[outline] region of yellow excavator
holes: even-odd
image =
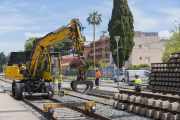
[[[8,65],[5,69],[5,78],[8,79],[13,79],[12,88],[12,95],[16,97],[16,99],[22,99],[23,97],[30,96],[41,96],[46,98],[51,97],[52,97],[54,93],[54,89],[53,80],[58,78],[61,73],[61,68],[60,53],[56,52],[49,52],[50,48],[53,44],[57,43],[65,38],[69,37],[71,38],[77,52],[78,56],[79,59],[81,63],[78,70],[77,76],[77,80],[71,82],[70,85],[72,89],[76,92],[87,93],[87,92],[92,90],[93,86],[93,82],[89,81],[86,80],[86,75],[84,57],[84,42],[83,42],[81,33],[84,28],[79,21],[79,19],[72,19],[70,24],[64,26],[53,32],[48,33],[48,34],[43,37],[38,39],[35,44],[34,46],[35,50],[33,51],[17,52],[11,52],[9,58]],[[83,91],[78,89],[77,85],[80,85],[85,83],[86,87]]]

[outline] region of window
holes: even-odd
[[[141,49],[141,45],[139,45],[139,49]]]
[[[149,45],[145,45],[145,51],[149,51]]]
[[[150,58],[151,57],[145,57],[145,62],[148,62],[149,64]]]
[[[142,60],[142,57],[140,57],[140,60]]]
[[[165,46],[167,45],[162,45],[162,50],[165,50]]]

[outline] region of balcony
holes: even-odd
[[[95,49],[102,49],[103,45],[98,45],[94,47],[96,48]],[[105,47],[110,47],[110,44],[105,44]],[[93,45],[90,49],[90,50],[94,50],[94,48]]]
[[[104,54],[101,52],[97,53],[94,55],[97,56]],[[109,56],[110,51],[106,51],[105,54],[107,55],[108,54]],[[94,56],[92,53],[90,56]]]

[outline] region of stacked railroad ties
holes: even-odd
[[[180,94],[180,62],[180,53],[175,53],[169,56],[169,58],[170,58],[168,63],[163,63],[151,64],[152,68],[151,73],[150,85],[149,88],[152,89],[153,92],[172,93],[172,91],[177,91],[176,94]]]
[[[113,106],[118,109],[123,110],[127,109],[128,111],[136,113],[147,116],[148,117],[152,117],[156,119],[167,120],[180,120],[180,96],[179,98],[180,92],[180,53],[175,53],[169,56],[170,60],[166,63],[162,63],[152,64],[152,69],[151,74],[150,85],[149,87],[151,88],[152,92],[146,92],[138,93],[133,91],[127,90],[120,90],[120,93],[115,93],[113,97],[114,97],[115,102],[114,102]],[[158,92],[159,93],[154,93],[154,92]]]

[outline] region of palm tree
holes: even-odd
[[[98,12],[93,12],[93,14],[89,13],[89,17],[86,19],[88,23],[88,24],[92,24],[94,27],[94,36],[93,40],[94,44],[94,68],[95,66],[95,25],[100,25],[100,22],[102,22],[101,15],[101,14],[96,13]]]

